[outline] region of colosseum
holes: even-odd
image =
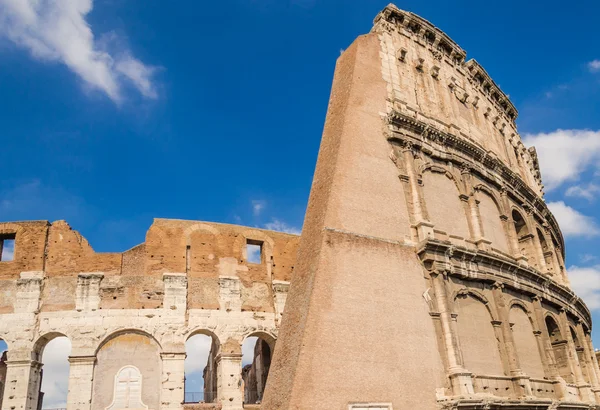
[[[591,340],[591,314],[583,302],[570,288],[564,262],[564,241],[558,223],[545,205],[536,149],[523,145],[516,127],[517,109],[481,66],[441,30],[419,16],[390,5],[377,15],[370,33],[359,37],[339,58],[302,234],[294,235],[254,228],[207,222],[155,219],[143,243],[123,253],[96,253],[87,241],[64,221],[0,222],[0,246],[14,244],[14,257],[0,262],[0,336],[9,348],[0,365],[1,410],[37,410],[42,403],[43,350],[52,339],[66,336],[71,344],[67,410],[170,409],[430,410],[439,409],[480,409],[563,410],[600,409],[600,371]],[[198,333],[210,337],[212,344],[204,370],[204,397],[191,404],[184,396],[186,341]],[[251,365],[242,367],[242,343],[249,337],[258,337]]]

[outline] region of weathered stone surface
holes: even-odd
[[[476,60],[465,61],[466,53],[445,34],[420,17],[389,5],[376,17],[372,33],[360,37],[339,57],[328,113],[302,235],[292,235],[253,228],[205,222],[156,219],[148,231],[145,242],[123,253],[96,253],[87,241],[64,221],[0,222],[0,241],[15,240],[14,261],[0,261],[0,337],[8,343],[8,354],[0,360],[0,401],[2,410],[37,410],[43,365],[40,361],[47,342],[62,335],[72,342],[67,410],[166,409],[366,410],[415,409],[597,409],[600,405],[600,367],[590,339],[591,317],[584,303],[571,291],[564,266],[564,244],[560,229],[542,199],[543,189],[534,147],[526,150],[515,127],[516,109]],[[205,373],[205,403],[184,403],[185,341],[195,334],[211,336],[212,344]],[[242,343],[248,336],[259,336],[253,363],[242,371]],[[260,264],[249,262],[246,244],[261,246]]]

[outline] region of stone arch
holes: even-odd
[[[536,224],[535,229],[536,235],[537,235],[540,246],[541,253],[540,257],[543,262],[546,269],[553,273],[555,272],[554,265],[552,258],[552,249],[551,242],[549,243],[546,239],[546,237],[544,233],[545,229]]]
[[[60,392],[68,386],[70,365],[68,361],[72,346],[70,337],[64,333],[52,331],[44,334],[39,337],[33,345],[32,354],[33,359],[43,364],[36,380],[35,375],[30,376],[30,382],[34,387],[32,391],[34,395],[39,395],[37,398],[38,404],[38,408],[42,408],[49,397],[44,394],[51,390]],[[62,400],[66,403],[67,399],[66,390],[64,394],[52,397],[54,400]],[[52,355],[49,361],[46,353],[50,349],[57,349]]]
[[[217,359],[220,349],[220,344],[218,336],[210,330],[203,328],[197,328],[187,334],[185,346],[186,351],[185,372],[185,388],[184,403],[196,403],[200,402],[213,403],[218,399],[218,368]],[[202,375],[202,382],[200,382],[200,367]]]
[[[522,211],[516,207],[511,207],[511,220],[516,237],[516,244],[518,251],[522,256],[526,257],[530,265],[539,270],[538,258],[534,242],[533,230],[532,230],[526,217],[523,217]]]
[[[160,342],[151,334],[144,330],[135,328],[123,328],[121,329],[115,330],[110,333],[101,340],[98,344],[95,350],[95,355],[97,355],[104,345],[108,343],[113,339],[124,334],[138,334],[146,337],[152,340],[159,348],[162,353],[162,346]]]
[[[222,254],[225,247],[224,238],[216,227],[202,223],[197,223],[187,227],[184,231],[183,235],[185,239],[186,247],[185,255],[186,263],[186,272],[192,277],[199,277],[203,276],[214,277],[214,272],[215,266],[218,262],[218,256]]]
[[[500,352],[499,341],[496,336],[496,330],[493,325],[494,320],[491,311],[484,301],[474,293],[470,291],[457,294],[456,302],[458,338],[465,368],[473,373],[481,375],[504,375],[504,370]]]
[[[491,241],[491,246],[505,253],[509,253],[509,247],[505,227],[503,220],[504,213],[502,204],[493,191],[483,185],[478,185],[475,189],[478,194],[477,196],[483,231],[483,236],[487,239]]]
[[[458,182],[452,174],[444,169],[436,166],[430,165],[425,168],[421,178],[423,184],[422,189],[426,212],[430,222],[434,224],[434,229],[445,232],[447,234],[461,237],[466,239],[471,237],[466,207],[466,203],[462,200],[463,190]]]
[[[509,312],[509,319],[513,336],[515,347],[521,370],[528,375],[535,378],[545,378],[545,372],[542,357],[543,351],[540,351],[540,346],[534,332],[535,331],[534,322],[531,316],[531,312],[520,303],[513,302],[510,307]]]
[[[262,331],[254,331],[243,337],[242,348],[242,377],[244,388],[244,404],[257,404],[261,402],[267,383],[275,342],[275,337],[269,333]]]
[[[461,297],[465,297],[469,296],[477,300],[483,304],[487,310],[493,322],[498,320],[496,312],[492,309],[489,301],[485,295],[478,290],[464,287],[460,289],[453,294],[451,299],[453,303],[453,313],[458,314],[458,309],[457,302]]]
[[[106,410],[114,400],[115,392],[115,377],[124,366],[133,366],[139,370],[141,379],[141,400],[147,407],[155,409],[160,408],[160,396],[162,372],[161,345],[153,336],[143,330],[135,329],[120,329],[108,335],[100,344],[96,352],[96,363],[94,367],[93,386],[93,392],[91,406],[92,410]]]
[[[560,376],[569,383],[574,382],[574,374],[573,374],[569,363],[568,344],[559,326],[559,322],[553,314],[549,312],[547,312],[544,318],[547,333],[551,346],[557,370]]]

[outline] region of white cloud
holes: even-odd
[[[264,209],[268,203],[264,200],[252,200],[251,202],[252,204],[252,208],[254,216],[259,216]]]
[[[600,265],[590,267],[583,267],[573,266],[568,269],[568,273],[571,285],[576,294],[582,298],[590,310],[600,310]]]
[[[548,203],[548,207],[557,219],[562,232],[567,237],[572,237],[577,236],[590,237],[600,235],[600,230],[595,222],[593,218],[584,215],[567,205],[562,201]]]
[[[41,390],[44,394],[43,404],[44,408],[65,408],[68,390],[69,368],[68,356],[71,350],[71,344],[68,338],[64,337],[60,337],[50,341],[45,347],[43,353],[42,358],[44,374]]]
[[[263,228],[270,230],[282,232],[299,235],[301,233],[301,229],[291,226],[280,220],[275,218],[273,218],[270,222],[265,224]]]
[[[589,71],[594,72],[592,73],[599,72],[600,72],[600,60],[596,59],[588,63],[588,67]]]
[[[600,193],[600,186],[590,183],[586,185],[578,185],[572,186],[567,189],[565,193],[566,196],[575,197],[579,197],[587,199],[589,201],[593,201],[598,193]]]
[[[135,58],[126,50],[111,54],[97,42],[86,18],[93,8],[93,0],[70,0],[66,1],[48,0],[0,0],[0,36],[5,37],[17,45],[29,51],[35,59],[63,63],[89,86],[104,92],[115,102],[122,101],[122,88],[125,83],[132,85],[144,96],[150,98],[157,98],[156,89],[151,79],[155,68],[146,65]]]
[[[254,359],[254,351],[255,347],[258,337],[251,336],[245,339],[242,345],[242,367],[252,363]]]
[[[525,136],[524,141],[527,146],[535,146],[539,157],[542,176],[548,192],[568,181],[576,181],[582,173],[590,168],[596,170],[600,169],[600,131],[580,130],[557,130],[550,133],[531,134]]]
[[[191,373],[198,372],[202,373],[207,364],[212,341],[211,337],[205,335],[199,334],[193,336],[186,341],[186,352],[187,356],[185,362],[185,370],[186,374]]]

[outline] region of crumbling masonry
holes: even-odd
[[[63,221],[0,223],[0,239],[15,240],[14,260],[0,262],[0,336],[8,345],[7,361],[0,363],[0,383],[5,383],[2,410],[34,410],[38,405],[42,350],[55,336],[67,336],[72,343],[67,410],[115,410],[120,408],[183,409],[185,340],[201,332],[214,340],[205,374],[206,402],[191,407],[233,409],[249,408],[278,409],[322,410],[545,409],[600,409],[600,371],[590,337],[592,324],[589,310],[570,288],[564,265],[564,243],[561,231],[542,198],[543,188],[535,150],[524,146],[515,127],[516,109],[476,60],[465,61],[466,53],[441,31],[422,18],[389,5],[376,18],[372,33],[359,37],[338,60],[327,118],[302,235],[298,236],[245,227],[202,222],[156,219],[142,244],[124,253],[100,254]],[[260,336],[253,365],[242,370],[241,343],[253,335]],[[260,246],[260,261],[250,264],[247,249],[250,244]],[[125,394],[118,386],[130,386]]]

